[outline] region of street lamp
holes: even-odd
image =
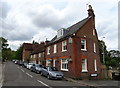
[[[105,64],[105,50],[104,52],[105,45],[103,40],[102,46],[103,44],[103,64]],[[106,37],[102,37],[102,41],[104,38]]]

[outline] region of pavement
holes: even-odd
[[[0,62],[0,88],[2,87],[3,79],[3,65],[1,61]]]
[[[73,80],[75,79],[65,77],[66,80],[71,82],[78,83],[79,83],[85,86],[89,86],[91,88],[120,88],[120,81],[110,80]]]

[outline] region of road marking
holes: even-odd
[[[16,67],[19,68],[21,67]]]
[[[22,72],[26,72],[22,69],[21,70]]]
[[[28,73],[25,74],[29,75],[27,76],[34,77]]]
[[[45,86],[50,87],[48,88],[53,88],[43,82],[39,80],[37,80],[37,81]]]

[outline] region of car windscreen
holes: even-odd
[[[58,71],[57,68],[53,67],[49,67],[49,71]]]

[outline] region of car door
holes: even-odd
[[[47,76],[46,75],[47,68],[45,66],[42,70],[43,75]]]

